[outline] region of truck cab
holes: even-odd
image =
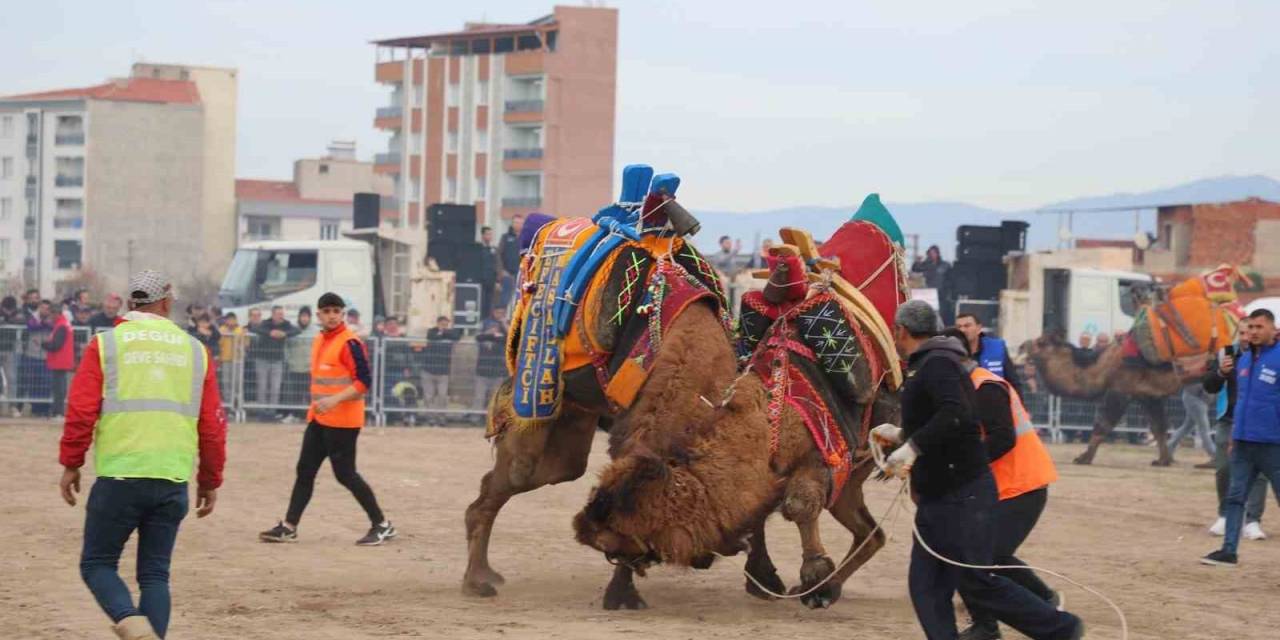
[[[1067,340],[1072,341],[1082,334],[1116,333],[1130,330],[1139,309],[1150,297],[1154,284],[1153,277],[1135,272],[1076,267],[1072,268],[1048,268],[1044,270],[1044,300],[1040,335],[1056,332],[1062,333]]]
[[[273,306],[283,306],[288,318],[293,319],[302,306],[314,306],[320,295],[330,291],[342,296],[348,306],[369,315],[373,310],[374,254],[370,243],[352,240],[326,241],[269,241],[244,244],[236,251],[221,285],[218,300],[224,312],[234,312],[243,324],[250,308],[261,308],[266,316]]]

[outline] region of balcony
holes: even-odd
[[[388,106],[384,107],[380,107],[376,109],[376,118],[398,118],[402,116],[403,109],[399,106]]]
[[[504,150],[504,160],[538,159],[542,158],[544,150],[541,148],[517,148],[515,149],[508,149]]]
[[[85,135],[82,131],[77,133],[59,133],[55,135],[55,144],[59,146],[79,146],[84,144],[85,139]]]
[[[374,165],[399,165],[401,161],[401,154],[398,152],[389,152],[387,153],[379,153],[374,155]]]
[[[59,217],[55,215],[53,219],[53,225],[55,229],[79,229],[83,228],[83,218],[79,217]]]
[[[510,100],[505,102],[505,113],[511,114],[520,113],[541,113],[544,108],[544,101],[540,99],[531,99],[527,100]]]
[[[29,241],[34,240],[36,236],[36,230],[37,226],[35,217],[28,216],[24,220],[24,232],[23,234],[24,240]]]
[[[376,82],[393,84],[403,82],[404,70],[404,61],[390,61],[377,64],[375,70],[375,78]]]
[[[84,182],[83,176],[57,175],[55,178],[55,186],[60,187],[82,187]]]
[[[385,210],[399,210],[399,199],[393,196],[380,196],[380,209]]]
[[[376,129],[397,131],[402,128],[402,119],[403,109],[398,106],[387,106],[378,108],[375,115],[374,125]]]
[[[502,200],[502,207],[536,207],[541,205],[542,200],[540,196],[526,196],[522,197],[504,197]]]
[[[25,199],[32,200],[37,197],[37,192],[38,186],[37,177],[33,175],[27,175],[25,183]]]

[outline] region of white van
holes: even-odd
[[[355,309],[372,320],[374,300],[374,258],[372,246],[365,242],[350,240],[326,241],[268,241],[244,244],[236,251],[220,288],[219,303],[225,313],[234,311],[242,325],[246,323],[249,309],[262,308],[264,318],[269,316],[271,308],[278,305],[284,307],[287,319],[294,321],[301,306],[310,306],[313,310],[320,295],[331,291],[343,297],[349,309]]]

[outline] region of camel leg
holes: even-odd
[[[836,576],[832,578],[832,583],[841,585],[884,546],[886,539],[885,533],[877,527],[876,520],[865,504],[862,484],[866,477],[855,475],[849,479],[842,493],[834,505],[829,510],[833,517],[849,530],[854,536],[849,553],[857,552],[837,572]]]
[[[606,589],[603,601],[603,609],[608,610],[643,610],[649,607],[636,589],[634,581],[634,572],[632,568],[623,564],[617,564],[613,576]]]
[[[596,423],[595,417],[585,413],[571,413],[567,411],[556,423],[505,433],[497,443],[495,465],[481,480],[479,497],[466,509],[465,521],[468,545],[468,563],[462,586],[463,594],[485,597],[497,595],[496,586],[504,583],[504,578],[490,567],[488,560],[488,547],[494,521],[501,509],[512,496],[547,485],[574,480],[585,472]]]
[[[1150,423],[1150,430],[1156,442],[1158,450],[1158,458],[1152,461],[1152,466],[1169,466],[1173,461],[1172,455],[1169,448],[1168,437],[1169,426],[1166,408],[1163,398],[1145,398],[1140,401]]]
[[[790,593],[800,593],[810,590],[835,570],[835,565],[828,555],[821,542],[818,518],[824,508],[826,500],[826,467],[821,461],[811,462],[797,469],[788,483],[782,509],[783,516],[796,524],[800,532],[803,555],[803,561],[800,573],[801,585],[792,589]],[[840,584],[829,581],[819,588],[801,598],[802,603],[811,608],[827,608],[840,598]]]
[[[745,570],[755,581],[748,578],[746,582],[746,590],[749,595],[766,600],[776,599],[769,592],[777,594],[786,594],[786,586],[780,578],[767,550],[764,522],[751,534],[749,551]],[[764,586],[767,592],[756,584],[757,581]]]
[[[1127,396],[1107,392],[1102,398],[1096,412],[1094,425],[1085,451],[1073,460],[1074,464],[1087,465],[1092,463],[1097,451],[1100,446],[1112,432],[1124,414],[1129,401]]]

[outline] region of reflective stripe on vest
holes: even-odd
[[[1000,500],[1006,500],[1046,486],[1057,480],[1056,469],[1048,452],[1045,448],[1036,431],[1030,415],[1025,408],[1018,394],[1008,382],[985,368],[977,367],[970,374],[975,390],[984,384],[998,384],[1007,392],[1015,431],[1015,442],[1013,448],[991,463],[991,469],[997,485]]]
[[[355,383],[353,375],[342,363],[342,356],[350,340],[358,338],[352,329],[345,326],[332,336],[326,336],[323,331],[314,338],[312,350],[312,364],[310,392],[312,402],[340,393]],[[356,399],[342,402],[329,412],[317,414],[313,405],[308,412],[308,421],[314,420],[322,425],[332,427],[358,428],[363,426],[365,415],[365,402],[363,396]]]
[[[100,477],[155,478],[183,482],[190,478],[198,448],[197,422],[200,414],[208,356],[204,346],[172,322],[162,319],[129,321],[97,336],[100,362],[103,374],[103,398],[101,415],[95,432],[95,470]]]

